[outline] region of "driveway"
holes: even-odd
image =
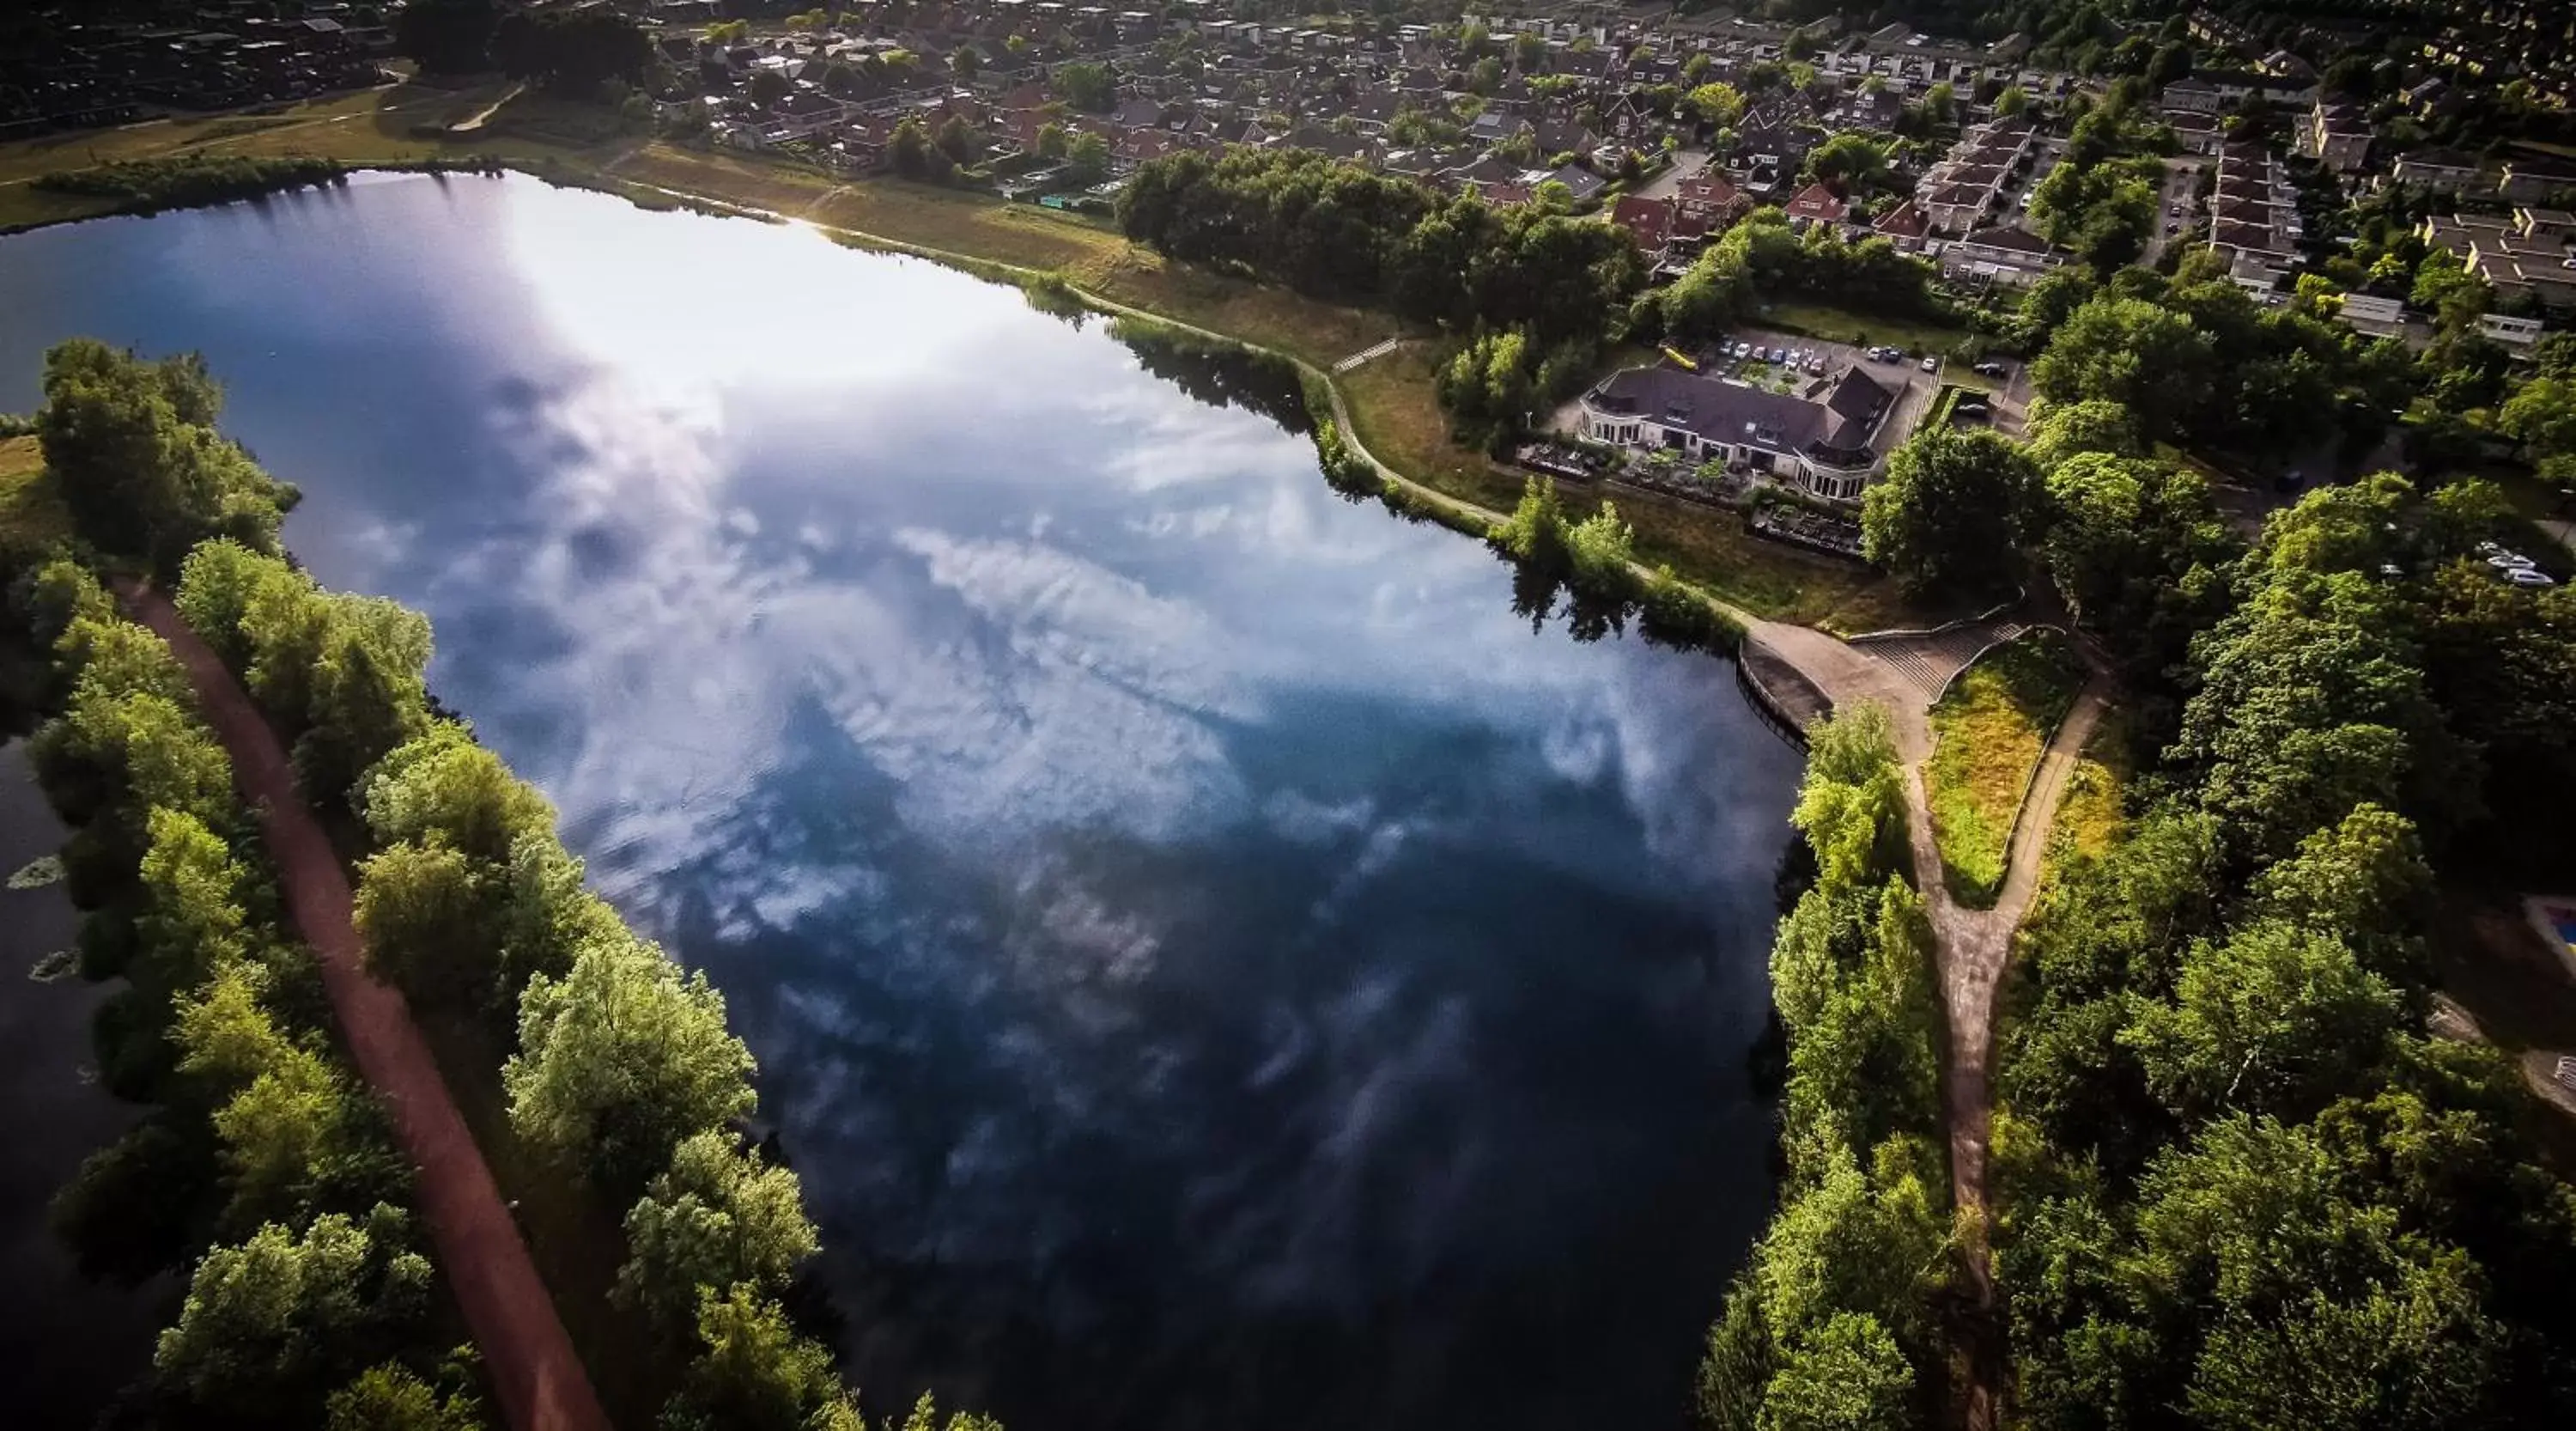
[[[2158,262],[2168,244],[2186,238],[2199,215],[2193,209],[2194,190],[2202,161],[2198,156],[2168,157],[2165,161],[2165,177],[2159,196],[2154,224],[2141,261],[2142,265],[2152,267]],[[2166,227],[2179,221],[2184,233],[2168,236]],[[2178,205],[2184,210],[2178,220],[2174,211]]]
[[[1642,198],[1666,198],[1674,196],[1683,182],[1694,175],[1709,162],[1709,152],[1693,149],[1679,149],[1672,155],[1673,164],[1635,192]]]

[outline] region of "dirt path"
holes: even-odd
[[[225,667],[158,591],[127,586],[120,593],[133,615],[165,639],[189,675],[209,723],[230,754],[239,795],[258,813],[296,925],[317,956],[323,980],[356,1067],[390,1112],[402,1150],[417,1169],[419,1204],[438,1258],[513,1431],[609,1431],[605,1414],[492,1177],[401,994],[365,973],[352,917],[352,893],[336,854],[295,788],[290,763],[275,734]]]

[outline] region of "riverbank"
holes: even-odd
[[[1522,476],[1453,441],[1433,391],[1440,336],[1408,329],[1390,316],[1323,302],[1283,289],[1168,261],[1100,220],[882,177],[846,183],[801,167],[619,134],[604,112],[484,85],[448,90],[410,82],[268,114],[148,123],[100,133],[0,145],[0,233],[110,215],[134,207],[105,197],[52,193],[34,182],[48,174],[161,158],[324,158],[351,169],[464,164],[518,169],[554,183],[598,189],[644,205],[763,215],[810,224],[856,246],[922,256],[1011,282],[1046,277],[1071,286],[1104,311],[1135,312],[1294,359],[1333,390],[1341,428],[1381,466],[1419,490],[1498,518],[1517,495]],[[1630,493],[1616,499],[1643,556],[1728,608],[1843,634],[1922,623],[1887,580],[1854,565],[1755,538],[1734,514]],[[1396,352],[1338,375],[1334,365],[1392,338],[1404,340]],[[1586,516],[1606,493],[1568,490],[1569,513]]]

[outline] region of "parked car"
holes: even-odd
[[[1749,357],[1754,350],[1749,342],[1739,341],[1733,344],[1731,351],[1732,356],[1738,360],[1743,360]]]
[[[1985,361],[1974,364],[1974,371],[1978,374],[1997,379],[2005,378],[2010,370],[2003,363],[1994,361]]]
[[[2533,569],[2537,565],[2532,559],[2509,551],[2502,551],[2488,558],[2488,564],[2502,571],[2512,571]]]
[[[1938,371],[1939,361],[1936,355],[1927,355],[1921,360],[1920,370],[1926,373],[1934,373]]]
[[[1952,410],[1954,414],[1962,418],[1981,421],[1991,417],[1991,407],[1985,401],[1969,400],[1957,403]]]
[[[2554,586],[2556,581],[2547,574],[2531,567],[2513,569],[2505,573],[2505,579],[2512,584],[2523,587],[2538,588]]]

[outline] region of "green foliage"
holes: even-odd
[[[1055,66],[1049,78],[1052,88],[1076,109],[1096,114],[1109,113],[1116,104],[1115,76],[1106,65],[1089,62],[1071,62]]]
[[[102,551],[172,570],[188,549],[207,536],[227,535],[260,550],[273,550],[281,514],[293,492],[270,478],[236,445],[213,431],[222,399],[201,358],[191,353],[149,364],[92,339],[71,339],[48,350],[44,379],[46,402],[38,418],[46,464],[84,537]]]
[[[36,187],[54,192],[111,199],[130,211],[148,214],[163,210],[213,205],[339,183],[349,170],[341,161],[309,155],[255,156],[199,154],[121,161],[42,175],[33,182]]]
[[[1317,296],[1350,301],[1381,301],[1416,319],[1526,332],[1540,348],[1574,340],[1597,341],[1642,283],[1644,270],[1633,246],[1612,227],[1522,206],[1498,212],[1472,193],[1446,199],[1412,180],[1382,175],[1305,150],[1236,150],[1216,160],[1190,150],[1146,162],[1119,197],[1119,219],[1126,234],[1182,260],[1243,267]]]
[[[366,1369],[348,1385],[332,1393],[327,1403],[328,1431],[482,1431],[486,1425],[478,1400],[463,1389],[442,1393],[396,1362]]]
[[[2019,569],[2018,540],[2034,526],[2041,484],[2033,463],[2017,445],[1991,430],[1931,427],[1913,435],[1890,456],[1886,478],[1868,488],[1861,517],[1865,555],[1913,589],[1987,592],[2009,588]]]
[[[711,1131],[695,1134],[680,1142],[667,1171],[656,1176],[624,1219],[630,1257],[620,1269],[613,1296],[643,1308],[666,1326],[685,1327],[696,1314],[702,1294],[745,1284],[764,1296],[783,1294],[797,1266],[819,1249],[817,1234],[802,1212],[797,1176],[784,1167],[764,1167],[757,1151],[738,1150],[731,1136]]]
[[[1692,344],[1714,338],[1746,316],[1757,299],[1767,304],[1784,296],[1808,296],[1897,317],[1930,317],[1939,311],[1930,286],[1936,270],[1927,261],[1900,251],[1884,237],[1850,244],[1828,226],[1816,229],[1801,241],[1780,209],[1770,207],[1754,210],[1707,245],[1689,270],[1661,295],[1657,313],[1667,334]]]
[[[752,1056],[724,1027],[724,1000],[701,973],[684,976],[658,948],[622,932],[583,948],[562,977],[541,974],[531,979],[520,1003],[519,1049],[503,1068],[513,1130],[613,1196],[630,1196],[665,1166],[681,1141],[750,1112]]]
[[[1837,1313],[1784,1355],[1767,1388],[1760,1425],[1767,1431],[1899,1431],[1914,1424],[1914,1370],[1885,1328],[1867,1314]]]
[[[425,669],[432,650],[427,620],[388,599],[328,592],[282,560],[226,542],[214,542],[188,555],[176,601],[193,628],[220,654],[241,667],[248,689],[286,730],[296,735],[294,755],[300,782],[313,797],[337,805],[376,761],[427,727]]]
[[[2155,230],[2162,167],[2149,160],[2140,166],[2114,162],[2083,165],[2062,161],[2031,191],[2029,213],[2037,232],[2053,243],[2070,250],[2100,273],[2108,273],[2137,259]]]
[[[2206,400],[2217,359],[2212,339],[2195,328],[2190,319],[2147,300],[2106,293],[2079,307],[2065,322],[2030,372],[2037,392],[2052,402],[2104,401],[2128,411],[2148,438],[2169,435]]]
[[[478,860],[496,862],[508,859],[516,842],[528,834],[551,834],[554,813],[541,794],[517,778],[497,756],[474,742],[463,726],[439,722],[417,738],[389,752],[370,772],[358,805],[378,843],[442,842]]]
[[[635,23],[609,9],[588,7],[574,10],[512,10],[501,19],[490,40],[491,59],[511,77],[530,80],[556,93],[578,98],[592,98],[608,80],[637,83],[649,75],[654,63],[653,43]]]
[[[210,1250],[193,1275],[177,1323],[160,1335],[153,1362],[156,1381],[165,1393],[201,1414],[251,1425],[318,1421],[328,1392],[417,1332],[429,1311],[432,1275],[428,1260],[407,1249],[408,1235],[401,1213],[381,1206],[363,1222],[326,1214],[300,1234],[275,1224],[261,1228],[244,1243]]]
[[[1684,99],[1691,111],[1703,124],[1716,129],[1732,128],[1744,113],[1745,101],[1741,93],[1732,85],[1721,82],[1708,82],[1692,88]]]
[[[867,1431],[854,1401],[833,1369],[829,1350],[795,1333],[780,1305],[739,1284],[721,1293],[710,1289],[704,1296],[697,1315],[697,1332],[704,1349],[690,1366],[684,1386],[660,1418],[663,1431]]]

